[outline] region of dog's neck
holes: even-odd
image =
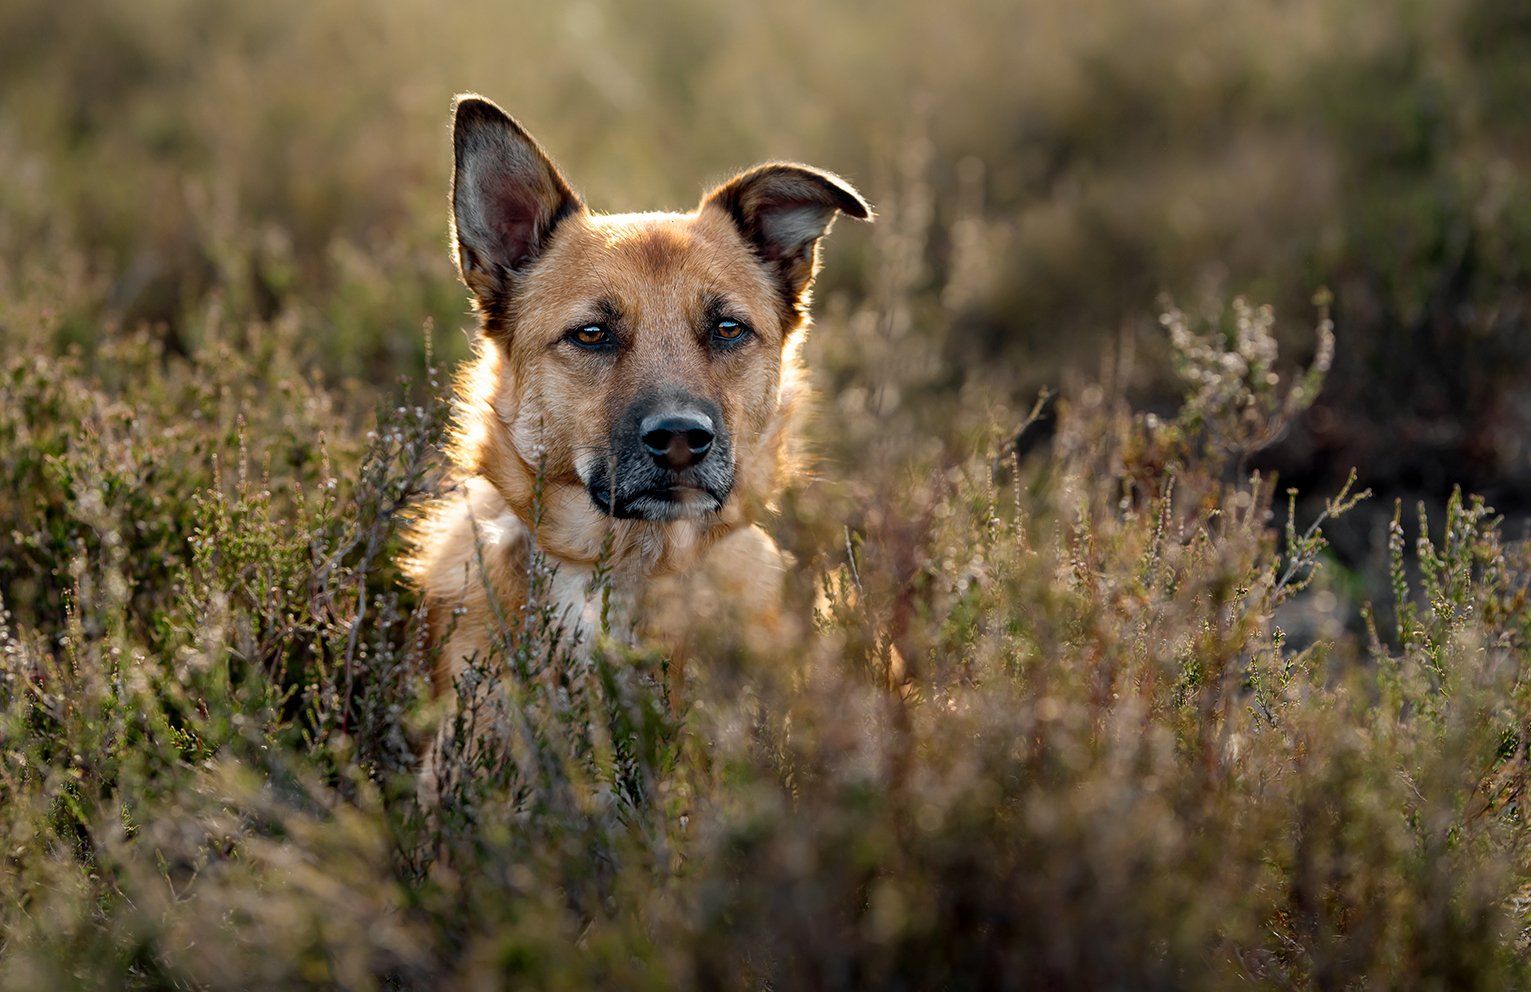
[[[558,483],[544,488],[542,512],[535,504],[513,508],[538,547],[553,559],[608,569],[615,575],[639,579],[682,572],[692,568],[714,544],[751,521],[732,498],[722,511],[699,518],[664,521],[615,519],[595,508],[582,484]]]

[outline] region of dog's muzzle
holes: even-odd
[[[734,473],[731,445],[717,404],[684,392],[674,390],[645,395],[634,401],[618,420],[609,441],[608,455],[592,466],[586,486],[592,500],[601,511],[620,519],[672,520],[701,517],[721,510],[731,493]]]

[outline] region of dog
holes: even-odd
[[[440,649],[432,685],[437,696],[455,697],[454,680],[471,657],[483,656],[528,595],[529,564],[537,554],[550,565],[553,608],[575,636],[609,635],[678,650],[696,624],[716,622],[718,605],[764,629],[779,621],[784,556],[760,524],[785,481],[800,469],[796,429],[806,392],[801,357],[820,242],[838,214],[870,220],[870,206],[850,184],[832,173],[794,163],[769,163],[749,169],[710,191],[691,212],[602,215],[591,211],[536,141],[497,105],[475,94],[454,100],[451,238],[456,266],[480,321],[474,356],[459,379],[449,452],[457,485],[421,512],[410,533],[405,572],[422,596],[429,635]]]

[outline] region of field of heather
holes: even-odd
[[[1531,19],[1520,0],[1027,0],[501,4],[9,0],[0,7],[0,990],[483,989],[1505,989],[1531,987],[1531,605]],[[449,388],[475,329],[447,247],[451,96],[467,89],[490,95],[537,134],[596,210],[689,209],[712,183],[762,159],[807,161],[849,177],[877,208],[875,224],[842,221],[827,240],[806,353],[816,392],[811,469],[789,487],[768,527],[798,563],[787,584],[794,622],[771,644],[723,633],[698,649],[677,696],[660,648],[570,640],[546,596],[550,563],[534,560],[530,601],[475,670],[498,686],[510,732],[448,768],[449,800],[428,810],[417,799],[418,758],[438,719],[423,609],[397,563],[410,510],[444,487]]]

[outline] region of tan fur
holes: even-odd
[[[464,277],[485,317],[475,356],[459,376],[450,455],[457,478],[446,494],[420,511],[405,569],[424,597],[433,638],[445,641],[433,685],[447,697],[466,658],[485,653],[496,631],[514,618],[527,592],[527,563],[534,545],[556,566],[555,606],[587,634],[595,634],[601,607],[592,582],[598,560],[611,568],[614,636],[681,646],[695,622],[707,623],[721,603],[765,628],[775,625],[783,557],[759,524],[797,463],[795,423],[805,397],[800,355],[816,238],[807,242],[806,266],[784,295],[782,271],[729,210],[727,183],[691,212],[599,215],[578,206],[558,221],[531,264],[513,279],[458,246]],[[599,458],[618,412],[642,389],[673,382],[718,404],[733,443],[733,492],[720,510],[700,517],[671,520],[615,519],[598,508],[585,488],[589,459]],[[618,304],[629,334],[618,360],[584,354],[563,341],[570,328],[597,319],[601,300]],[[707,301],[720,297],[746,316],[757,340],[724,356],[711,352],[695,331]],[[539,180],[538,195],[563,183],[548,162],[553,178]],[[533,153],[518,149],[516,167]]]

